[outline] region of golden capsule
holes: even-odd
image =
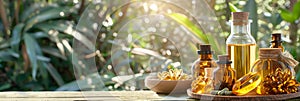
[[[292,86],[296,84],[296,81],[292,80],[288,82],[288,86]]]
[[[284,93],[284,90],[280,88],[277,90],[281,93]]]
[[[282,84],[280,84],[276,87],[280,88],[284,85]]]
[[[261,75],[260,77],[257,73],[253,73],[251,72],[247,74],[238,80],[237,80],[233,86],[232,91],[233,94],[238,95],[244,95],[256,88],[260,83],[261,81]]]

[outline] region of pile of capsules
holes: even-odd
[[[181,69],[175,68],[174,66],[170,65],[168,67],[168,71],[159,72],[157,75],[157,77],[161,80],[187,80],[192,78],[187,74],[183,73],[183,70]]]
[[[298,90],[298,88],[300,85],[292,75],[289,71],[283,71],[279,68],[277,68],[275,73],[267,75],[265,79],[262,83],[263,83],[264,90],[266,94],[283,94],[296,93]]]

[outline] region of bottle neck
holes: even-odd
[[[281,48],[281,51],[284,52],[284,47],[282,46],[282,42],[280,41],[272,41],[271,44],[270,48]]]
[[[231,32],[231,33],[235,34],[246,33],[248,34],[249,32],[249,28],[250,30],[249,24],[243,25],[233,25],[232,23]]]
[[[231,64],[230,63],[226,64],[222,64],[224,63],[220,64],[219,62],[218,66],[219,64],[219,68],[231,68]]]
[[[278,60],[280,54],[260,54],[259,57],[261,59],[271,59]]]
[[[271,48],[281,48],[282,45],[281,42],[272,42],[271,44]]]
[[[200,54],[199,57],[200,60],[212,60],[212,54]]]

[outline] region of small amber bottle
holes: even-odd
[[[193,63],[191,71],[193,78],[194,79],[195,79],[199,76],[200,76],[204,77],[205,75],[204,67],[205,68],[216,68],[217,65],[216,64],[213,58],[213,51],[211,51],[211,46],[209,45],[200,45],[200,50],[197,51],[199,55],[199,58]]]
[[[213,85],[215,90],[220,90],[225,88],[229,88],[227,89],[232,90],[232,88],[235,82],[236,78],[236,72],[231,66],[232,61],[230,60],[228,55],[220,55],[218,56],[219,60],[217,61],[218,67],[214,70],[213,75]]]
[[[281,33],[276,33],[272,34],[272,39],[270,43],[271,43],[270,49],[271,48],[281,48],[283,53],[284,51],[284,47],[282,46]]]
[[[202,76],[197,76],[199,77],[194,80],[193,81],[191,87],[192,92],[200,94],[207,94],[211,92],[214,88],[213,89],[212,78],[212,74],[210,73],[213,73],[214,68],[205,68],[204,71],[205,71],[205,75],[204,77]]]

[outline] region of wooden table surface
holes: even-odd
[[[187,94],[156,94],[155,92],[151,91],[81,91],[83,92],[77,91],[41,91],[33,92],[35,91],[26,92],[10,91],[8,92],[0,92],[0,101],[63,101],[84,100],[108,100],[112,101],[125,100],[133,101],[134,100],[196,100],[194,99],[189,98]],[[294,99],[289,99],[289,101],[300,101],[300,98],[292,98]]]
[[[188,100],[189,97],[185,94],[169,94],[171,95],[157,94],[152,91],[85,91],[81,92],[77,91],[45,91],[33,92],[35,91],[28,92],[24,92],[11,91],[7,92],[0,92],[0,101],[46,101],[51,100],[60,101],[81,100]]]

